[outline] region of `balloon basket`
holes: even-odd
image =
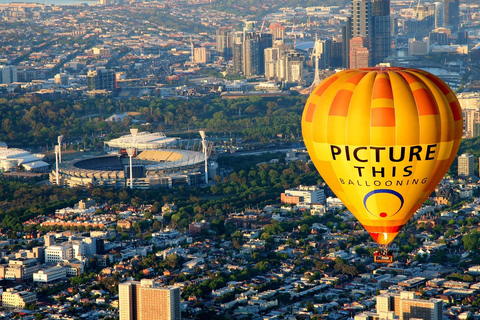
[[[393,262],[393,255],[392,251],[388,250],[388,248],[384,247],[386,248],[380,248],[380,250],[374,252],[374,261],[375,263],[379,263],[388,264]]]

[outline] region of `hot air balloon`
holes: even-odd
[[[388,246],[415,212],[432,192],[452,164],[460,145],[463,127],[462,113],[457,99],[450,87],[437,77],[423,70],[403,68],[362,68],[342,71],[331,76],[316,87],[307,101],[302,118],[302,133],[307,150],[315,166],[327,184],[369,233],[382,249],[375,257],[376,262],[392,262],[392,256],[388,253]]]

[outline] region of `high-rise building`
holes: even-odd
[[[223,27],[221,28],[216,30],[216,47],[218,54],[226,59],[231,59],[233,54],[233,48],[232,37],[230,28]]]
[[[265,74],[266,80],[276,80],[278,75],[279,64],[281,59],[280,52],[280,48],[276,47],[271,47],[273,48],[268,48],[264,50],[265,62]]]
[[[350,68],[363,68],[369,66],[370,56],[370,52],[368,48],[369,44],[369,39],[366,37],[355,37],[350,40],[350,52],[349,54]]]
[[[303,80],[303,67],[305,59],[303,55],[297,52],[293,51],[286,54],[285,59],[285,83],[301,83]]]
[[[459,24],[459,0],[442,0],[443,4],[443,20],[444,26],[450,26],[455,32],[458,28]]]
[[[210,58],[210,52],[204,47],[197,47],[199,48],[194,48],[194,57],[193,61],[196,63],[205,63],[209,62]]]
[[[69,85],[69,75],[65,73],[59,73],[54,76],[54,80],[55,84],[64,85]]]
[[[387,314],[393,312],[401,320],[413,319],[434,320],[441,320],[443,317],[442,313],[443,305],[443,301],[439,299],[433,299],[425,300],[416,298],[415,292],[410,292],[404,291],[399,293],[395,293],[385,294],[377,296],[377,302],[376,306],[377,310],[377,314]]]
[[[458,176],[469,177],[470,177],[474,175],[474,156],[470,154],[462,154],[457,158],[458,160]]]
[[[349,59],[350,45],[350,41],[352,37],[352,17],[348,17],[346,23],[342,27],[342,67],[347,68],[348,68],[350,64]]]
[[[372,22],[371,45],[370,51],[372,56],[371,58],[373,66],[374,65],[385,62],[385,58],[389,56],[391,47],[391,28],[390,5],[390,0],[372,0]]]
[[[116,78],[114,70],[109,70],[104,67],[99,67],[95,70],[90,70],[87,75],[87,85],[89,90],[99,90],[116,91],[117,85]]]
[[[11,65],[0,65],[0,84],[9,84],[15,82],[17,82],[17,69],[15,66]]]
[[[243,72],[244,76],[248,76],[264,74],[265,70],[265,64],[264,49],[272,47],[272,33],[260,33],[256,31],[254,22],[246,22],[243,33],[235,33],[233,39],[233,69],[235,73]]]
[[[434,5],[434,19],[435,23],[434,24],[435,28],[439,28],[443,26],[444,26],[444,7],[442,2],[435,2]]]
[[[351,31],[352,37],[366,37],[368,38],[372,36],[372,4],[371,0],[352,0],[351,8],[352,14],[352,27]]]
[[[132,281],[119,284],[119,319],[122,320],[181,320],[180,301],[180,288],[171,286],[160,287],[152,280],[145,279],[140,282]]]
[[[284,26],[279,23],[272,23],[271,25],[270,23],[269,29],[272,35],[272,39],[273,43],[282,43],[284,42],[285,34],[285,26]]]

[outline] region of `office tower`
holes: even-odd
[[[177,320],[181,319],[180,302],[180,288],[171,286],[162,287],[157,285],[153,280],[144,279],[141,282],[131,281],[119,284],[119,320]]]
[[[240,32],[235,32],[232,36],[232,41],[233,51],[232,49],[233,57],[233,72],[235,73],[239,73],[243,72],[243,32],[239,31]]]
[[[350,68],[363,68],[369,66],[370,57],[370,53],[368,48],[369,40],[367,37],[355,37],[350,40],[350,52],[349,54]]]
[[[203,47],[197,47],[199,48],[194,48],[194,57],[193,61],[196,63],[205,63],[209,62],[210,58],[210,52],[205,49],[207,48]]]
[[[231,59],[233,54],[233,51],[232,36],[230,32],[230,28],[227,28],[223,27],[221,28],[216,30],[216,45],[218,54],[226,59]]]
[[[459,0],[442,0],[443,4],[443,20],[444,26],[450,26],[452,30],[456,31],[458,29],[459,23]]]
[[[272,35],[272,39],[273,43],[277,43],[280,44],[284,42],[285,34],[285,26],[284,26],[279,23],[272,23],[271,25],[270,23],[269,29]]]
[[[469,177],[473,176],[474,174],[474,156],[469,154],[462,154],[457,158],[458,160],[458,176]]]
[[[342,27],[342,67],[347,68],[349,68],[350,64],[349,58],[350,50],[350,41],[352,37],[352,17],[348,17],[346,23]]]
[[[265,73],[266,80],[277,80],[279,65],[281,58],[280,54],[280,50],[277,46],[272,48],[268,48],[264,50],[265,62]]]
[[[301,83],[303,80],[303,72],[304,56],[297,52],[293,51],[286,54],[285,59],[285,83]]]
[[[470,43],[469,42],[468,31],[458,31],[457,34],[457,44],[461,45]]]
[[[434,320],[441,320],[442,318],[443,301],[439,299],[433,299],[425,300],[417,298],[414,292],[408,292],[404,291],[399,293],[389,293],[377,296],[377,302],[376,306],[377,310],[377,314],[387,314],[393,312],[401,320],[413,319]]]
[[[366,37],[368,38],[372,36],[372,4],[371,0],[352,0],[352,27],[351,31],[352,37]]]
[[[372,0],[372,23],[371,48],[370,48],[372,64],[376,65],[380,63],[385,62],[385,58],[389,56],[391,45],[391,28],[390,5],[390,0]]]
[[[429,44],[432,45],[449,45],[450,41],[449,40],[449,36],[447,33],[443,32],[430,32],[429,35]]]
[[[0,84],[9,84],[15,82],[17,82],[17,70],[15,66],[11,65],[0,65]]]
[[[257,75],[259,71],[258,67],[259,65],[259,41],[254,32],[248,32],[244,34],[243,49],[243,75],[248,76]]]
[[[87,84],[89,90],[99,90],[116,91],[117,87],[115,72],[112,70],[108,70],[104,67],[99,67],[94,71],[92,70],[88,71],[87,78]]]
[[[329,67],[333,69],[337,68],[342,67],[342,58],[343,60],[342,51],[342,46],[343,46],[342,42],[341,42],[334,40],[331,44],[331,49]]]
[[[435,28],[438,28],[443,26],[444,24],[444,12],[443,3],[441,2],[435,2],[434,5],[434,19],[435,23],[434,24]]]
[[[272,47],[272,34],[268,33],[260,33],[256,32],[254,22],[246,22],[243,33],[235,33],[233,39],[233,70],[237,73],[243,72],[244,76],[250,76],[264,74],[265,70],[265,63],[264,50],[267,48]]]

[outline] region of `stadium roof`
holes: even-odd
[[[129,134],[116,139],[111,140],[106,142],[106,146],[107,145],[112,148],[129,148],[134,147],[140,150],[149,149],[157,149],[164,148],[178,139],[176,138],[171,138],[167,137],[164,133],[160,132],[153,133],[145,132],[140,132],[135,135]]]

